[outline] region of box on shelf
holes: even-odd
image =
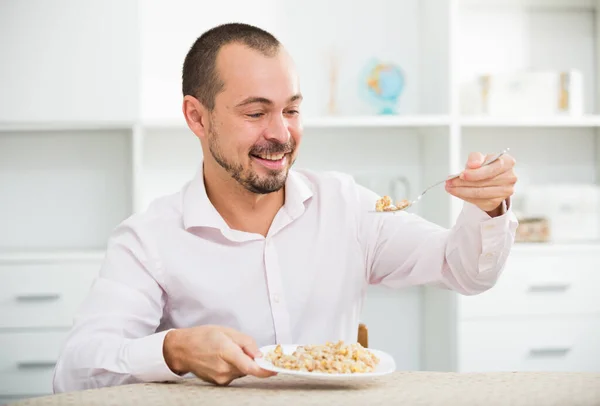
[[[525,243],[544,243],[550,241],[550,228],[548,219],[542,218],[519,218],[519,224],[516,231],[515,241]]]
[[[588,185],[550,184],[548,185],[530,185],[523,191],[523,212],[525,217],[547,219],[551,242],[587,242],[600,240],[600,187],[592,184]]]
[[[574,70],[568,71],[529,71],[480,75],[474,80],[463,85],[461,93],[461,105],[462,113],[466,115],[507,116],[580,116],[584,114],[583,89],[583,81],[581,72]]]

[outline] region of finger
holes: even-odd
[[[235,343],[239,345],[246,354],[252,358],[261,357],[262,355],[254,339],[249,336],[234,330],[230,332],[230,336]]]
[[[447,191],[454,196],[464,200],[485,199],[505,198],[511,196],[513,193],[513,186],[487,186],[485,187],[446,187]]]
[[[226,347],[222,354],[222,358],[229,363],[243,374],[246,375],[250,375],[258,377],[263,377],[272,376],[271,371],[266,371],[259,367],[257,363],[248,355],[247,355],[239,345],[231,341]]]
[[[514,166],[514,160],[511,156],[504,155],[494,162],[488,165],[479,168],[473,169],[466,169],[460,174],[460,179],[471,181],[475,181],[493,178],[494,177],[513,168]]]
[[[504,172],[490,179],[486,179],[473,181],[464,180],[459,178],[457,178],[447,181],[447,184],[452,187],[472,187],[493,186],[514,185],[517,181],[517,177],[512,169],[509,169]]]
[[[478,168],[484,163],[486,158],[482,153],[478,152],[473,152],[469,154],[469,155],[466,166],[467,169],[474,169]]]

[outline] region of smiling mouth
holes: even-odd
[[[284,153],[280,153],[276,154],[252,154],[253,157],[269,161],[279,161],[283,159],[286,154]]]
[[[268,169],[273,170],[281,170],[285,168],[287,164],[287,154],[283,153],[279,153],[275,154],[251,154],[251,157],[258,163],[262,166]]]

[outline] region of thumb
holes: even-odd
[[[466,167],[468,169],[476,169],[478,168],[484,163],[485,159],[485,155],[479,152],[473,152],[469,154],[469,155]]]

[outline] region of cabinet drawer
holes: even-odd
[[[2,283],[0,289],[0,328],[57,327],[68,327],[72,325],[73,316],[78,307],[86,296],[99,270],[101,263],[97,261],[74,261],[39,263],[0,263],[0,279]]]
[[[44,332],[0,333],[0,395],[5,396],[29,396],[52,394],[52,382],[54,367],[58,359],[61,347],[68,334],[68,330],[62,331]]]
[[[573,317],[530,319],[499,321],[464,321],[459,323],[459,371],[464,372],[499,371],[575,371],[600,372],[600,317],[582,317]]]
[[[495,287],[479,295],[467,297],[462,295],[459,299],[459,318],[464,319],[492,316],[560,314],[600,314],[600,296],[597,291],[600,284],[600,249],[579,250],[551,252],[550,249],[511,253],[507,261],[506,267]]]

